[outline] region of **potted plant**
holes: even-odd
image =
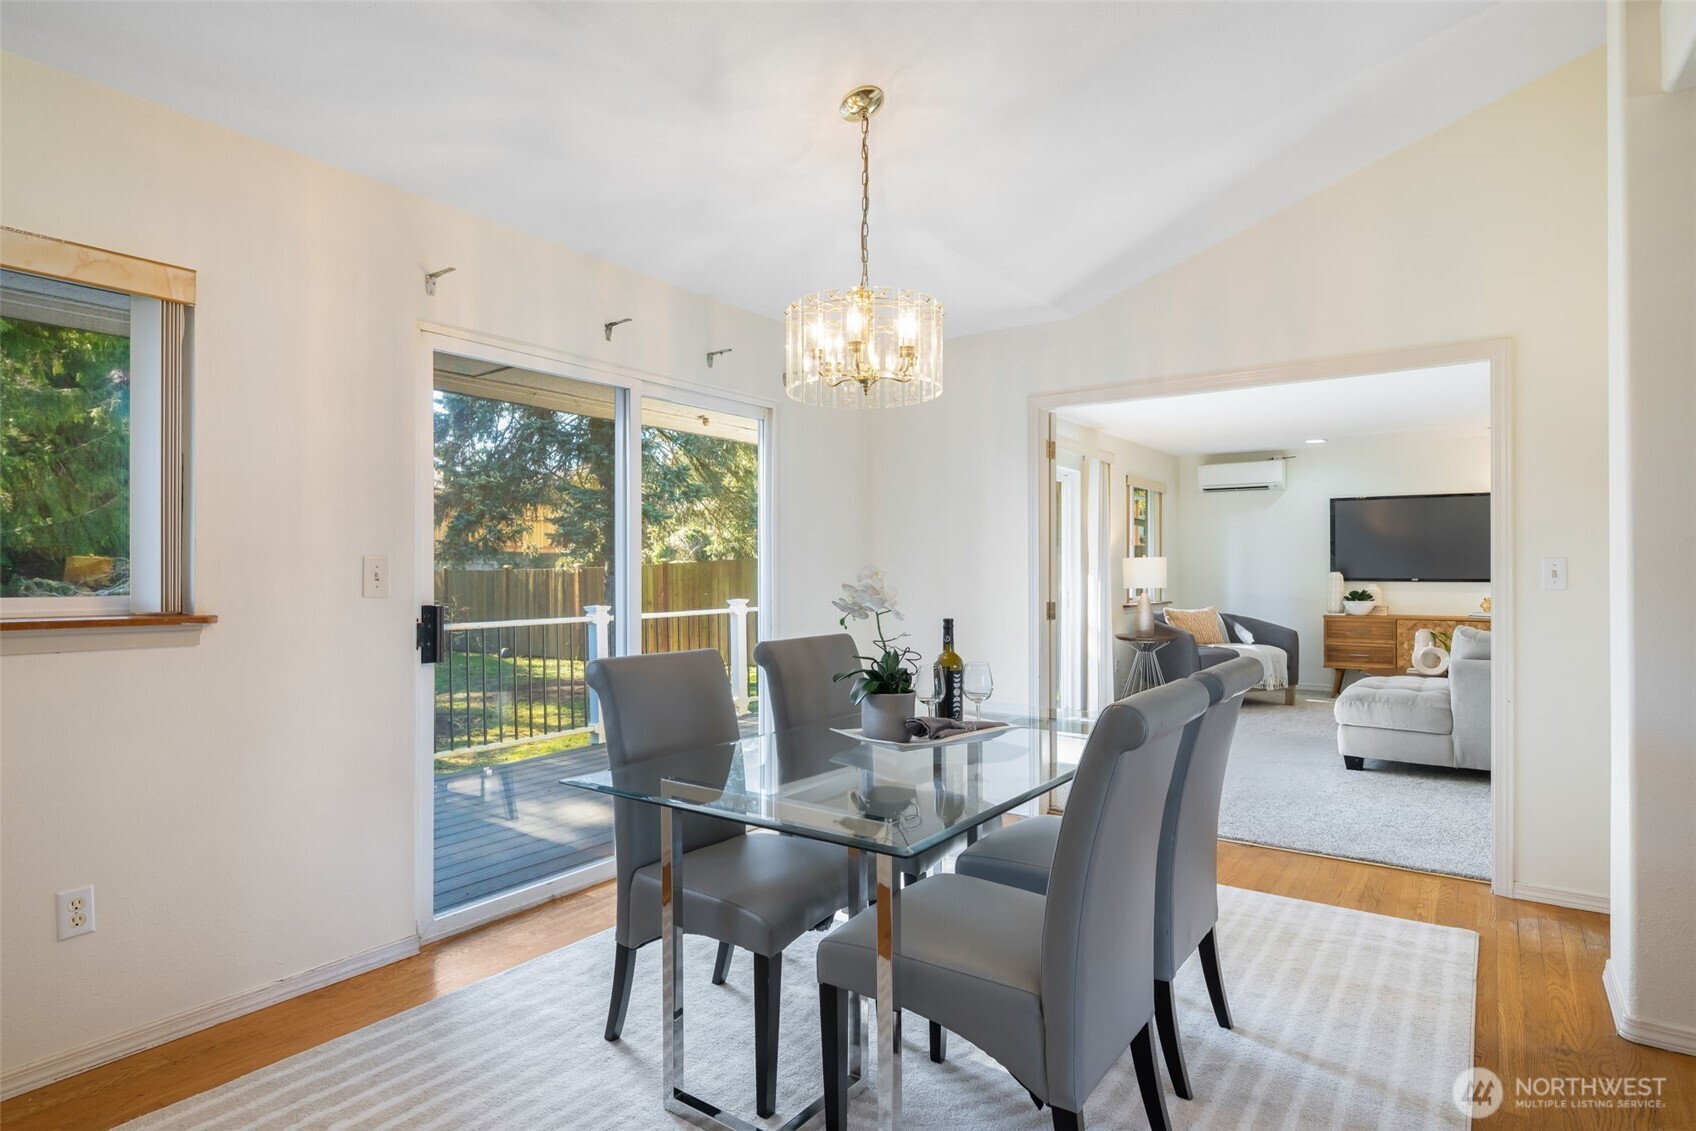
[[[1353,589],[1345,594],[1343,602],[1345,610],[1349,615],[1363,615],[1371,613],[1377,604],[1377,600],[1370,591],[1363,589]]]
[[[835,681],[854,680],[850,699],[861,707],[862,729],[867,738],[897,742],[908,742],[906,720],[914,715],[916,662],[919,653],[898,643],[908,634],[887,637],[880,618],[886,614],[902,620],[902,614],[895,608],[897,592],[887,587],[881,571],[867,566],[852,584],[843,584],[844,596],[831,602],[842,615],[838,624],[845,629],[849,620],[874,620],[876,656],[855,656],[866,666],[834,675]]]

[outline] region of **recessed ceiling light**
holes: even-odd
[[[1327,442],[1324,438],[1314,438],[1305,440],[1305,444],[1323,444]]]

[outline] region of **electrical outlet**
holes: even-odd
[[[362,595],[367,598],[387,598],[389,594],[389,564],[387,555],[368,555],[363,557],[363,578]]]
[[[1542,588],[1546,590],[1566,590],[1568,586],[1568,560],[1564,557],[1546,557],[1541,560]]]
[[[94,931],[96,926],[95,917],[94,890],[92,886],[56,893],[58,939],[61,941]]]

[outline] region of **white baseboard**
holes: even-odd
[[[1696,1028],[1678,1027],[1631,1017],[1622,1004],[1622,994],[1617,984],[1611,959],[1605,961],[1602,980],[1617,1031],[1621,1037],[1632,1042],[1664,1049],[1696,1057]]]
[[[112,1061],[133,1054],[416,954],[420,946],[419,940],[413,936],[244,992],[231,996],[111,1037],[0,1074],[0,1098],[9,1098]]]
[[[1520,883],[1515,883],[1512,889],[1511,898],[1560,906],[1581,910],[1608,914],[1610,909],[1609,897],[1601,894]]]

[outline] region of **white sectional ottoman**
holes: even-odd
[[[1454,765],[1453,718],[1448,679],[1417,676],[1380,676],[1361,679],[1347,687],[1335,703],[1339,750],[1348,769],[1362,769],[1365,758],[1443,766]]]

